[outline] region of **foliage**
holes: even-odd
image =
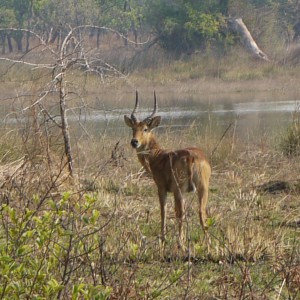
[[[17,22],[17,20],[13,9],[7,8],[1,8],[0,13],[0,26],[4,28],[11,27],[12,27],[16,26]]]
[[[79,201],[73,204],[71,202],[71,194],[66,192],[59,201],[48,200],[43,209],[26,208],[21,210],[3,203],[0,210],[1,228],[0,257],[1,283],[0,292],[1,298],[10,298],[14,299],[21,297],[32,299],[36,297],[48,299],[58,297],[62,294],[64,298],[77,299],[81,296],[87,299],[107,299],[111,292],[110,287],[102,285],[95,277],[95,266],[91,265],[87,268],[81,262],[85,260],[94,261],[99,259],[99,249],[101,243],[97,234],[102,228],[102,224],[99,220],[100,213],[93,195],[86,195]],[[86,280],[88,272],[96,280],[92,283]],[[37,203],[41,200],[36,196],[33,202]]]
[[[129,31],[134,30],[141,29],[141,23],[143,18],[142,14],[143,6],[143,1],[125,1],[116,0],[112,1],[104,1],[99,3],[101,13],[100,14],[99,21],[102,26],[106,26],[114,29],[124,34],[128,34]]]
[[[92,25],[108,27],[120,32],[126,37],[133,33],[136,42],[138,37],[146,39],[154,34],[160,45],[166,50],[172,53],[189,53],[213,46],[223,50],[225,46],[231,46],[233,42],[232,37],[226,26],[226,20],[230,15],[234,17],[243,17],[251,31],[262,40],[266,40],[269,45],[273,48],[272,38],[277,43],[282,40],[289,40],[292,35],[293,26],[297,21],[299,9],[297,1],[268,0],[260,1],[222,1],[216,0],[210,1],[154,0],[148,1],[142,0],[115,0],[111,1],[97,0],[76,1],[42,0],[10,1],[0,0],[1,11],[3,16],[0,20],[0,25],[3,29],[13,27],[27,29],[33,31],[38,35],[47,37],[52,42],[64,37],[70,28],[82,25]],[[24,43],[24,32],[20,31],[8,32],[16,40],[19,51],[23,50],[22,43]],[[28,49],[29,40],[26,36],[26,52]],[[91,29],[90,36],[94,35],[97,30]],[[100,34],[98,30],[98,39]]]
[[[147,21],[153,26],[159,39],[159,42],[163,48],[179,53],[192,51],[200,47],[202,47],[214,41],[222,41],[224,37],[224,32],[223,30],[225,26],[224,17],[221,12],[221,7],[217,5],[217,1],[203,2],[194,3],[196,1],[160,1],[156,0],[148,3],[148,11],[146,17]]]

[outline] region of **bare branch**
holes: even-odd
[[[0,57],[0,60],[5,61],[12,62],[10,63],[16,64],[20,63],[26,65],[34,67],[35,69],[38,68],[42,68],[53,69],[55,66],[55,64],[42,64],[32,63],[22,60],[17,60],[4,57]]]

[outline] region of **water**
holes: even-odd
[[[231,123],[235,123],[236,133],[239,137],[254,136],[260,134],[273,134],[285,128],[291,123],[295,111],[299,111],[300,104],[300,100],[282,100],[260,99],[254,100],[249,98],[245,100],[245,95],[241,95],[240,100],[235,98],[234,102],[227,98],[225,102],[221,99],[198,99],[194,96],[192,101],[186,101],[182,103],[180,94],[177,99],[173,95],[171,99],[164,99],[160,105],[157,115],[162,116],[162,122],[161,127],[177,130],[179,129],[184,130],[185,127],[192,125],[204,128],[207,126],[218,128],[221,132],[227,128]],[[91,112],[87,117],[87,121],[91,127],[91,131],[98,131],[98,133],[112,131],[121,136],[128,129],[124,123],[123,115],[130,115],[133,107],[126,107],[128,108],[114,109],[105,111]],[[139,119],[143,119],[152,112],[151,103],[150,108],[140,107],[137,115]],[[146,106],[150,103],[140,103]],[[76,121],[74,115],[72,120]]]
[[[159,109],[157,114],[162,117],[162,121],[161,128],[165,128],[184,131],[186,127],[191,125],[200,127],[200,129],[210,127],[223,132],[230,124],[234,123],[237,134],[240,138],[265,134],[271,135],[287,127],[292,121],[295,111],[300,111],[300,99],[290,99],[291,95],[295,96],[295,93],[282,95],[274,95],[274,92],[264,93],[260,98],[253,96],[251,93],[241,92],[240,93],[226,94],[226,97],[218,96],[205,98],[201,95],[194,94],[189,96],[180,94],[176,95],[167,94],[159,95],[158,99]],[[106,104],[104,110],[101,101],[90,109],[85,111],[69,110],[68,117],[72,133],[79,137],[83,136],[87,134],[98,137],[108,133],[113,134],[119,137],[124,136],[128,129],[124,123],[124,115],[130,115],[134,104],[134,96],[131,107],[127,105],[123,107]],[[153,104],[153,100],[150,98],[141,101],[139,110],[137,115],[141,120],[151,113]],[[12,124],[16,122],[15,117],[5,117],[5,124]],[[22,119],[18,117],[18,124],[22,124]]]

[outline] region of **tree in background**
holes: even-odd
[[[66,36],[71,28],[83,25],[92,25],[90,24],[98,25],[95,21],[95,15],[97,15],[99,10],[95,0],[75,0],[77,1],[69,0],[62,1],[56,0],[37,0],[34,6],[35,32],[37,32],[46,39],[50,43],[56,43],[58,49],[60,47],[63,40]]]
[[[100,26],[105,26],[114,29],[125,36],[124,43],[127,47],[127,38],[131,32],[134,36],[135,41],[137,44],[139,34],[141,33],[142,28],[142,24],[144,20],[143,16],[144,14],[144,8],[145,0],[112,0],[114,1],[97,0],[100,10],[99,18],[98,21]]]
[[[17,21],[13,10],[8,8],[2,8],[1,6],[0,13],[0,26],[3,28],[9,28],[16,27],[17,25]],[[11,38],[11,34],[9,30],[4,30],[0,32],[2,48],[2,54],[5,54],[6,50],[6,42],[7,40],[8,47],[8,51],[12,53],[13,49]]]
[[[149,0],[145,11],[146,21],[150,25],[157,37],[159,45],[168,51],[179,54],[184,53],[189,53],[213,47],[222,51],[230,46],[235,45],[240,42],[238,36],[230,31],[230,27],[228,27],[228,20],[242,17],[249,30],[258,41],[265,48],[269,48],[276,57],[275,51],[286,47],[286,44],[292,40],[293,32],[293,27],[299,20],[299,1],[293,0],[289,1],[285,0],[260,0],[240,1],[234,0],[230,1],[224,0],[203,1],[181,0]]]
[[[200,49],[212,44],[226,40],[228,34],[225,29],[226,25],[224,14],[227,10],[227,1],[198,1],[196,2],[191,0],[187,1],[177,0],[172,1],[164,0],[154,0],[147,2],[146,19],[148,23],[152,26],[156,35],[157,35],[159,44],[165,49],[177,53],[192,52],[196,49]]]
[[[231,18],[242,18],[249,30],[264,48],[269,47],[274,53],[274,49],[284,49],[286,42],[292,41],[296,29],[295,25],[299,20],[299,3],[295,0],[252,0],[248,1],[228,0],[197,1],[187,0],[90,0],[0,0],[0,19],[2,52],[13,51],[14,40],[18,51],[28,51],[31,45],[29,31],[33,31],[50,43],[55,43],[58,49],[70,28],[88,24],[100,27],[109,27],[122,34],[125,47],[127,42],[126,37],[129,36],[136,41],[143,36],[151,37],[153,43],[157,42],[162,48],[171,53],[181,54],[208,49],[218,49],[220,54],[240,40],[229,30],[227,21]],[[97,39],[96,45],[100,48],[100,38],[107,33],[95,27],[89,31],[88,37]],[[7,28],[26,29],[27,31],[17,30],[11,31]]]

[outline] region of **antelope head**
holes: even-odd
[[[129,117],[125,115],[124,118],[125,122],[133,131],[133,136],[131,140],[131,146],[136,149],[148,149],[149,143],[153,138],[152,129],[159,126],[161,120],[161,116],[155,116],[157,109],[157,104],[156,95],[154,91],[154,107],[153,111],[150,116],[146,117],[143,121],[139,121],[136,114],[139,104],[138,96],[138,92],[136,90],[136,100],[134,108],[129,119]]]

